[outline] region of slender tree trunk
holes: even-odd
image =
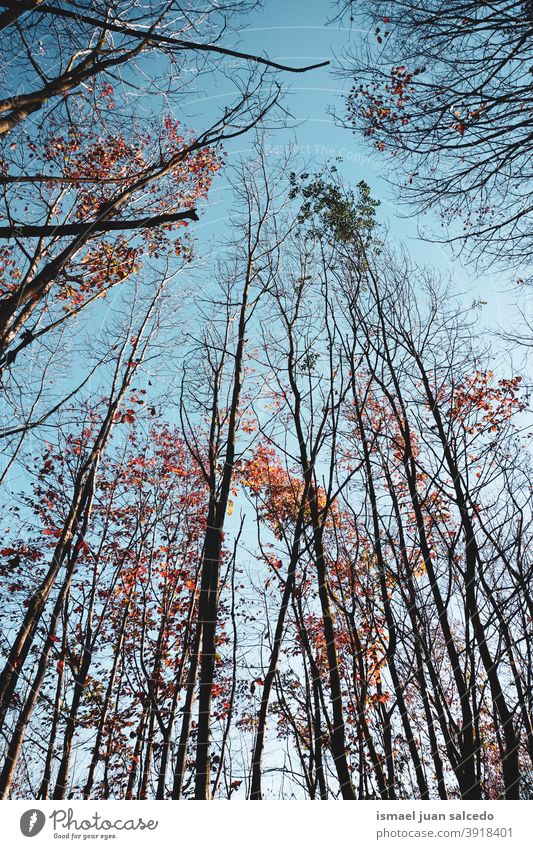
[[[84,648],[80,666],[75,678],[75,685],[65,731],[63,745],[63,750],[53,795],[54,800],[64,799],[67,790],[69,767],[73,741],[77,725],[77,717],[92,658],[92,649],[90,645],[91,633],[90,629]]]
[[[326,560],[323,545],[323,530],[318,517],[318,508],[315,491],[311,489],[309,501],[313,530],[315,557],[315,564],[317,573],[319,597],[321,608],[329,672],[329,678],[332,706],[333,729],[332,740],[332,751],[338,778],[343,799],[356,799],[351,779],[346,753],[345,730],[343,711],[341,684],[336,647],[332,612],[330,607]]]
[[[183,782],[185,771],[193,706],[196,684],[197,673],[199,662],[199,651],[201,636],[201,626],[198,624],[194,640],[194,643],[188,675],[186,696],[182,714],[182,720],[174,773],[172,796],[173,799],[182,799]]]
[[[224,525],[227,511],[234,470],[238,416],[243,378],[243,368],[249,292],[252,278],[252,258],[249,254],[239,316],[233,374],[233,383],[228,421],[226,447],[222,474],[218,493],[212,488],[205,541],[200,593],[199,616],[201,624],[201,651],[198,704],[198,728],[196,754],[195,799],[210,799],[211,793],[209,751],[211,727],[211,703],[215,666],[219,587]],[[215,468],[210,472],[215,479]],[[214,411],[218,416],[218,408]]]
[[[0,677],[0,727],[2,727],[10,702],[34,639],[35,633],[54,585],[58,572],[69,556],[76,532],[79,532],[80,523],[86,523],[87,510],[92,501],[94,478],[90,468],[85,463],[76,481],[71,507],[60,538],[56,547],[48,573],[30,600],[24,619],[12,645],[5,665]]]
[[[390,601],[387,580],[386,566],[381,541],[378,507],[373,475],[369,445],[355,386],[353,386],[353,401],[360,433],[366,471],[368,493],[371,507],[374,541],[374,545],[379,573],[379,578],[382,601],[388,632],[388,642],[386,650],[388,665],[404,731],[415,771],[419,790],[422,799],[429,799],[429,790],[409,719],[407,708],[402,688],[397,671],[395,657],[397,640],[396,625]]]
[[[389,370],[395,397],[391,395],[389,388],[375,375],[377,381],[388,399],[398,423],[403,444],[401,463],[405,473],[408,491],[418,531],[420,550],[430,585],[439,623],[442,631],[460,701],[462,718],[462,727],[459,735],[460,761],[460,772],[458,776],[462,797],[466,799],[480,799],[481,789],[475,763],[476,748],[474,734],[472,710],[469,697],[469,689],[462,672],[459,655],[454,641],[445,603],[442,597],[437,576],[434,569],[432,553],[427,537],[424,518],[417,487],[417,469],[412,450],[412,436],[401,390],[391,356],[388,349],[388,336],[381,308],[378,301],[378,307],[382,330],[382,342],[384,349],[384,358]]]
[[[87,777],[83,792],[83,799],[90,799],[96,771],[101,755],[100,751],[105,727],[109,713],[109,709],[121,659],[125,636],[125,631],[130,605],[130,599],[128,599],[121,622],[121,626],[118,639],[114,652],[112,665],[107,685],[103,703],[98,722],[97,730]]]
[[[451,450],[438,404],[433,395],[428,377],[419,356],[415,355],[428,401],[431,408],[455,492],[456,500],[461,518],[465,544],[465,602],[472,624],[481,659],[488,679],[493,702],[501,723],[505,747],[502,766],[505,789],[505,798],[510,799],[519,799],[520,772],[519,761],[519,742],[514,726],[513,715],[507,704],[502,685],[499,679],[497,665],[491,654],[476,599],[476,585],[478,578],[478,564],[481,560],[477,541],[462,483],[462,477]]]
[[[67,573],[62,587],[55,602],[45,643],[40,655],[36,672],[24,704],[20,711],[15,727],[8,746],[5,762],[0,777],[0,799],[8,798],[10,790],[25,736],[48,666],[48,662],[54,643],[53,639],[57,625],[58,620],[66,598],[70,584],[71,573]]]
[[[55,752],[58,727],[61,715],[61,710],[63,699],[64,665],[63,662],[58,669],[57,678],[53,717],[50,733],[50,738],[47,751],[43,773],[43,777],[38,796],[39,799],[48,799],[49,790],[50,786],[53,760]],[[61,657],[65,658],[66,654],[67,644],[66,612],[68,605],[68,593],[67,595],[63,615],[64,622],[62,643],[61,650]]]
[[[137,727],[136,739],[132,761],[127,784],[125,798],[131,800],[134,796],[134,788],[137,775],[138,765],[140,761],[147,717],[147,708],[143,707],[139,723]],[[106,765],[106,785],[108,785],[107,778],[107,762]],[[107,791],[106,798],[109,796],[109,788]]]
[[[318,683],[315,677],[312,675],[313,706],[314,751],[313,751],[316,775],[321,800],[327,800],[328,796],[327,786],[324,772],[323,755],[323,734],[321,720],[321,713],[320,698],[318,688]]]
[[[308,485],[305,483],[298,512],[285,583],[281,604],[278,614],[268,669],[264,680],[251,767],[250,799],[255,800],[261,799],[262,756],[264,747],[267,717],[271,693],[277,670],[287,611],[294,587],[295,574],[300,552],[300,543],[303,530],[304,514],[308,492]]]

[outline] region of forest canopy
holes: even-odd
[[[498,271],[508,294],[529,290],[531,242],[531,2],[426,1],[315,3],[326,33],[338,27],[348,40],[341,59],[326,51],[299,59],[256,46],[254,26],[269,28],[272,12],[251,0],[216,3],[98,0],[0,3],[2,50],[0,117],[0,283],[1,499],[0,787],[2,799],[329,799],[432,800],[533,798],[532,524],[530,375],[531,323],[508,308],[497,327],[486,327],[482,314],[485,270]],[[310,107],[304,87],[327,92],[330,128],[369,158],[360,169],[336,156],[307,155],[303,124],[289,106]],[[409,240],[401,240],[390,196],[414,217]],[[456,282],[456,268],[481,278],[474,299]],[[415,240],[416,227],[433,232],[441,226],[438,251]],[[344,85],[335,99],[323,81]]]

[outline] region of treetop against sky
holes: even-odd
[[[0,383],[2,419],[0,590],[4,615],[0,640],[1,797],[5,799],[530,799],[533,763],[531,628],[531,374],[529,165],[531,4],[392,0],[388,3],[206,3],[145,0],[41,3],[0,3],[0,34],[5,60],[0,75]]]

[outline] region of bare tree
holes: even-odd
[[[347,102],[346,124],[363,133],[396,175],[402,198],[422,211],[435,210],[448,230],[447,240],[487,263],[496,258],[507,267],[527,274],[531,251],[530,171],[527,151],[531,142],[531,97],[530,74],[532,23],[531,5],[521,0],[491,4],[463,0],[450,4],[394,0],[385,6],[373,2],[340,4],[342,13],[358,23],[366,34],[343,64],[343,73],[354,78],[355,83]]]

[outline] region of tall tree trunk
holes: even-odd
[[[36,703],[39,696],[42,685],[48,666],[48,662],[54,643],[54,637],[57,623],[67,595],[71,579],[71,571],[66,576],[53,608],[46,640],[38,660],[37,669],[24,704],[19,713],[13,734],[10,739],[3,768],[0,774],[0,799],[8,798],[11,786],[22,748],[23,741]]]
[[[58,727],[61,715],[61,710],[63,699],[64,663],[62,663],[59,668],[57,674],[57,680],[52,723],[50,731],[50,739],[48,745],[42,780],[38,796],[39,799],[48,799],[52,771],[52,767],[56,746],[56,742]],[[66,655],[67,643],[66,613],[68,605],[68,593],[67,595],[63,615],[64,623],[61,650],[61,658],[65,658]]]
[[[122,655],[122,651],[125,637],[125,630],[131,601],[129,598],[123,614],[117,643],[114,650],[113,661],[108,680],[101,711],[100,712],[95,740],[92,751],[87,778],[83,791],[83,799],[89,799],[91,794],[96,771],[101,755],[100,751],[106,723],[108,716],[114,688]]]
[[[67,720],[63,743],[63,749],[55,786],[52,798],[55,800],[64,799],[67,789],[68,777],[72,747],[77,725],[77,716],[83,693],[86,686],[87,678],[92,659],[92,631],[89,625],[79,667],[76,672],[73,696]]]
[[[369,445],[355,386],[353,386],[353,401],[358,423],[366,471],[368,493],[371,507],[374,542],[374,548],[376,555],[382,601],[388,632],[388,641],[386,651],[388,665],[406,739],[415,771],[418,786],[422,799],[429,799],[429,791],[422,764],[415,741],[402,688],[396,667],[395,657],[397,640],[395,620],[390,601],[385,560],[381,543],[378,506],[374,481]]]
[[[264,681],[257,723],[257,728],[252,759],[251,772],[250,799],[255,800],[261,799],[262,756],[264,747],[267,717],[271,693],[276,676],[287,611],[293,591],[297,564],[300,556],[300,544],[303,531],[304,515],[309,487],[305,483],[300,502],[284,587],[281,604],[278,614],[268,669]]]
[[[237,426],[243,378],[243,368],[249,292],[251,284],[253,261],[249,254],[239,316],[233,374],[233,384],[229,412],[223,470],[218,491],[215,484],[212,488],[204,548],[199,607],[199,620],[201,624],[201,651],[198,704],[198,728],[196,754],[195,799],[207,799],[211,797],[209,752],[211,728],[211,703],[215,666],[219,587],[224,525],[227,511],[234,470]],[[212,467],[211,476],[216,481],[216,470]],[[212,408],[218,417],[218,403]]]
[[[501,724],[505,746],[502,766],[505,789],[505,798],[510,799],[519,799],[520,772],[519,761],[519,741],[515,730],[512,711],[508,707],[502,684],[499,678],[497,665],[491,653],[477,603],[476,586],[478,579],[478,565],[481,561],[478,544],[462,482],[462,477],[449,443],[437,400],[433,394],[428,377],[419,355],[415,353],[415,358],[420,371],[427,399],[434,418],[446,463],[452,480],[462,525],[465,547],[465,600],[466,608],[472,624],[481,659],[489,684],[493,703]]]

